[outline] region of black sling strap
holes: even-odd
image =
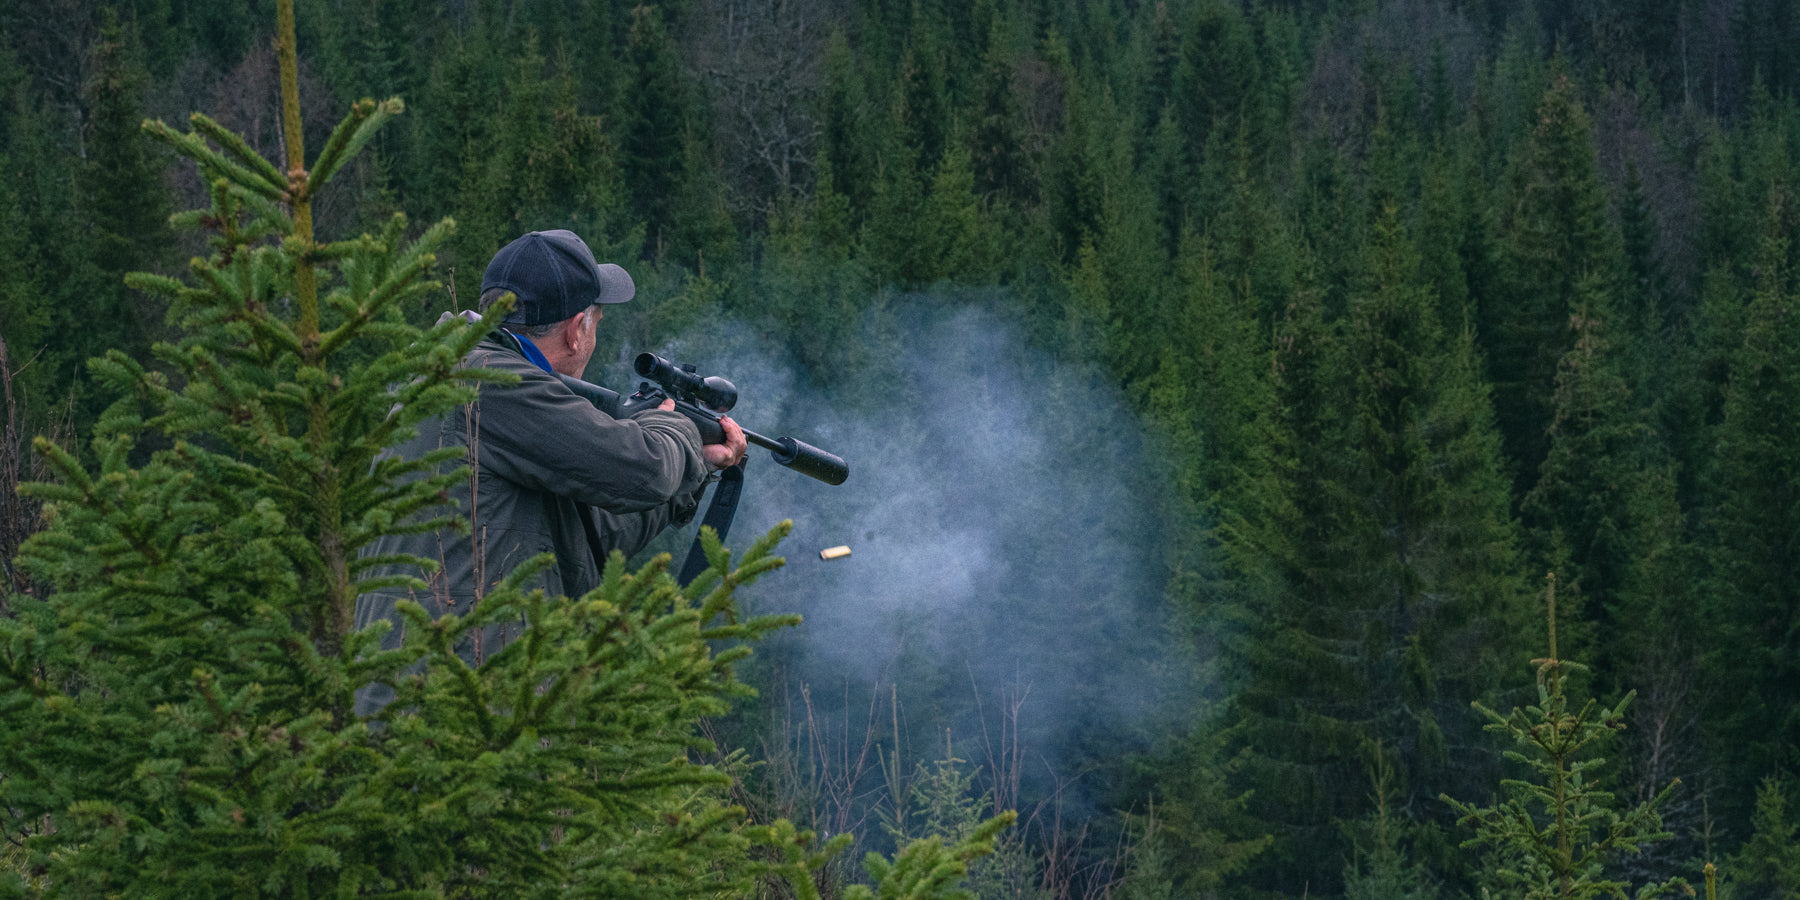
[[[712,527],[722,543],[726,537],[736,511],[743,484],[746,460],[722,470],[711,504],[701,525]],[[685,586],[690,583],[707,568],[708,564],[698,531],[678,579],[679,583]]]

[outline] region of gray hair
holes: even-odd
[[[559,321],[534,325],[525,325],[514,323],[503,323],[508,330],[534,340],[550,335],[563,322]],[[492,287],[482,293],[478,301],[478,306],[484,315],[491,305],[505,294],[511,292],[508,288]],[[591,311],[600,304],[596,303],[587,307],[584,311]]]

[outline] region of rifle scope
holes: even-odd
[[[635,359],[634,368],[639,375],[656,382],[677,399],[698,403],[720,413],[728,412],[734,407],[738,397],[737,389],[730,381],[718,376],[699,377],[694,366],[676,364],[653,353],[643,352]]]

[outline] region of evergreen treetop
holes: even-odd
[[[1605,761],[1595,753],[1610,734],[1623,728],[1623,715],[1635,692],[1609,707],[1590,699],[1577,706],[1568,694],[1569,675],[1586,667],[1557,657],[1555,579],[1551,574],[1546,593],[1549,612],[1549,656],[1535,660],[1538,703],[1503,714],[1477,703],[1473,705],[1491,721],[1486,729],[1509,736],[1513,748],[1506,751],[1507,758],[1526,767],[1532,778],[1503,780],[1504,800],[1485,808],[1442,796],[1477,833],[1464,847],[1485,846],[1493,851],[1490,877],[1505,890],[1521,890],[1526,900],[1632,896],[1644,900],[1688,887],[1682,878],[1647,884],[1628,895],[1629,884],[1612,874],[1621,856],[1640,852],[1645,844],[1669,838],[1656,809],[1681,782],[1673,781],[1653,798],[1628,809],[1614,809],[1614,794],[1603,786],[1598,771]]]

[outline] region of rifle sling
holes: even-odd
[[[712,527],[722,543],[725,539],[736,511],[743,484],[746,460],[724,469],[714,492],[712,501],[701,525]],[[683,586],[690,583],[709,566],[698,531],[678,579]]]

